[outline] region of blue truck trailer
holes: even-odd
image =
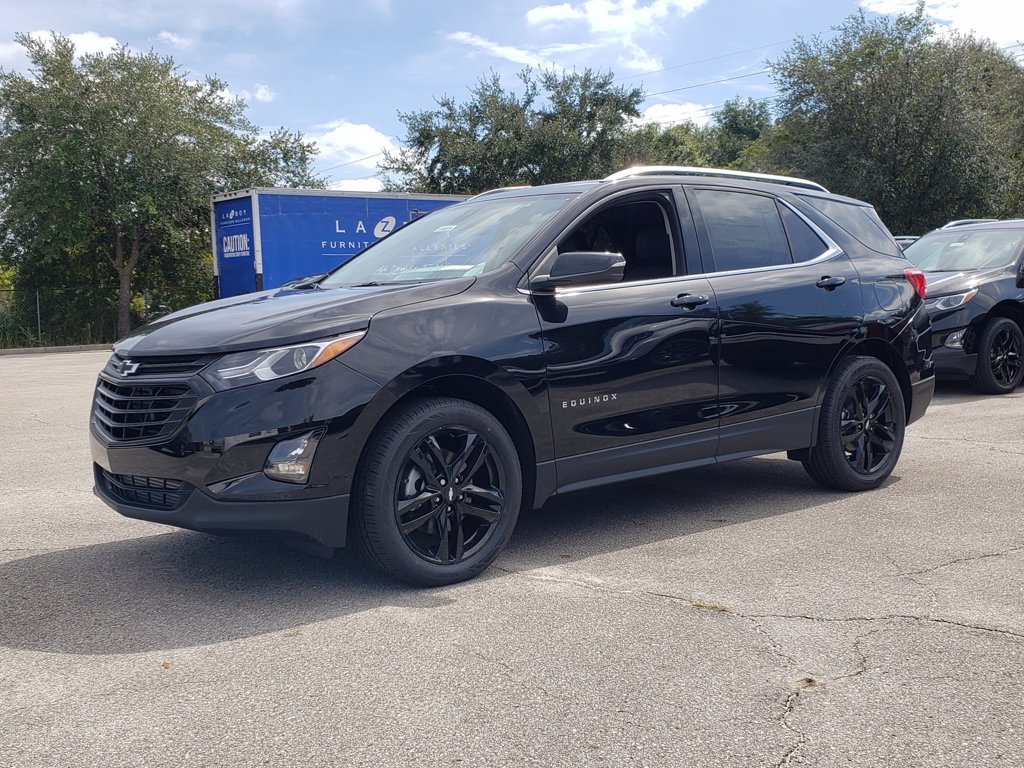
[[[329,271],[400,226],[435,209],[465,199],[461,196],[418,194],[351,192],[311,189],[254,188],[214,196],[211,202],[211,227],[217,297],[226,297],[277,287],[296,279]]]

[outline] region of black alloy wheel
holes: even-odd
[[[503,464],[484,435],[472,429],[459,425],[433,431],[411,448],[397,482],[395,508],[398,527],[410,549],[429,562],[444,565],[459,563],[479,552],[496,529],[504,503],[505,472]]]
[[[880,360],[870,357],[852,357],[842,362],[831,377],[822,403],[816,445],[809,449],[802,461],[809,475],[820,484],[836,490],[861,491],[877,487],[892,473],[902,449],[906,420],[906,407],[900,385],[892,371]]]
[[[969,379],[972,386],[978,391],[988,394],[1007,394],[1016,389],[1024,376],[1024,362],[1021,357],[1024,352],[1024,335],[1019,325],[1010,318],[1002,317],[994,317],[988,322],[981,334],[978,345],[978,358],[975,372]]]
[[[515,445],[501,423],[489,412],[468,401],[449,398],[417,399],[397,409],[369,442],[358,472],[352,501],[353,524],[364,552],[376,567],[401,580],[421,586],[435,586],[469,579],[483,571],[497,556],[512,533],[522,502],[522,482],[520,464]]]
[[[895,447],[897,430],[893,394],[885,382],[876,376],[866,375],[856,381],[846,394],[840,416],[840,437],[847,460],[853,469],[863,475],[868,475],[880,467]]]

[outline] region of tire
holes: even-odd
[[[889,367],[874,357],[853,357],[842,362],[830,378],[821,409],[816,445],[808,450],[803,466],[813,479],[827,488],[846,491],[862,491],[876,488],[885,481],[894,469],[903,446],[906,424],[905,404],[899,382]]]
[[[469,401],[447,398],[416,400],[387,418],[369,442],[357,476],[353,497],[354,529],[364,553],[375,566],[396,579],[419,586],[439,586],[472,578],[487,568],[499,554],[513,531],[522,503],[522,475],[517,451],[508,433],[494,416]]]
[[[969,377],[970,384],[976,391],[986,394],[1006,394],[1012,392],[1021,382],[1024,372],[1024,363],[1021,358],[1024,351],[1024,333],[1018,324],[1006,317],[992,317],[984,327],[979,340],[976,372]]]

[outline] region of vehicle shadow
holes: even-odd
[[[352,548],[327,561],[291,550],[268,538],[222,538],[184,531],[173,532],[40,554],[0,564],[0,646],[36,651],[77,654],[114,654],[199,646],[276,632],[385,606],[419,609],[438,608],[459,599],[459,591],[475,585],[429,590],[410,589],[375,575]],[[775,459],[748,459],[725,466],[713,466],[556,498],[540,510],[523,515],[507,549],[486,581],[504,577],[503,571],[551,565],[813,507],[837,498],[810,481],[798,463]]]

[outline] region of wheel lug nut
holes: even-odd
[[[441,479],[439,483],[442,487],[446,485],[446,481],[443,479]]]

